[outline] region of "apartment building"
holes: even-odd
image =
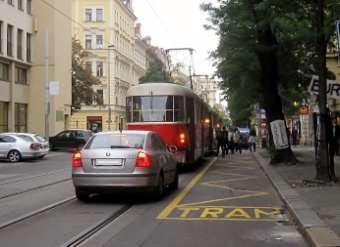
[[[29,92],[29,117],[30,132],[31,131],[43,134],[48,131],[47,135],[52,136],[61,131],[68,128],[69,117],[71,113],[71,98],[72,86],[71,75],[72,69],[71,60],[72,49],[71,22],[68,17],[71,17],[71,2],[68,0],[32,0],[33,27],[32,44],[33,48],[32,55],[31,82]],[[46,87],[50,87],[50,93],[47,94]],[[47,119],[47,127],[44,119]],[[50,84],[45,84],[47,80]],[[46,95],[48,95],[47,100],[45,100]],[[48,49],[46,53],[46,45]],[[48,115],[43,113],[48,112]]]
[[[87,68],[91,69],[93,75],[98,77],[101,81],[100,85],[96,85],[94,89],[101,98],[102,105],[95,102],[91,105],[82,104],[78,112],[73,113],[70,124],[74,128],[84,128],[98,131],[107,130],[117,130],[121,118],[125,119],[126,115],[125,111],[126,107],[126,95],[128,88],[132,85],[137,83],[140,76],[144,74],[142,44],[136,42],[135,23],[136,17],[133,12],[132,7],[132,2],[128,0],[72,0],[72,12],[73,17],[76,21],[72,27],[72,34],[90,54],[86,59],[85,63]]]
[[[0,132],[9,131],[26,131],[30,128],[28,124],[30,107],[29,102],[29,87],[32,82],[31,70],[32,66],[32,2],[29,0],[0,0]]]
[[[50,6],[35,0],[0,0],[0,132],[8,131],[33,132],[45,134],[45,101],[46,89],[45,85],[46,79],[46,71],[44,67],[45,57],[46,34],[48,29],[49,37],[48,43],[49,49],[48,81],[59,81],[61,95],[50,96],[48,135],[52,135],[64,129],[66,124],[65,117],[70,113],[71,97],[71,35],[67,36],[70,25],[66,19],[56,12],[54,8],[59,9],[67,13],[68,9],[68,0],[47,1]]]

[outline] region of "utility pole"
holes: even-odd
[[[45,120],[45,129],[44,133],[46,140],[49,140],[49,114],[50,110],[49,93],[49,49],[49,35],[48,30],[46,30],[45,37],[45,83],[44,90],[45,105],[44,109],[45,111],[44,113],[45,117],[44,122]]]
[[[192,72],[193,70],[194,72],[193,63],[193,48],[170,48],[165,50],[166,52],[169,66],[170,76],[171,76],[170,62],[169,53],[171,51],[185,51],[185,50],[189,51],[191,58],[191,65],[189,67],[189,74],[190,84],[190,88],[193,89]]]
[[[110,66],[111,68],[110,59],[110,51],[113,50],[114,46],[113,45],[109,45],[107,50],[108,52],[108,85],[108,130],[111,130],[112,117],[111,100],[111,71]]]

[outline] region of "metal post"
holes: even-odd
[[[46,30],[45,41],[45,85],[44,89],[45,97],[45,121],[45,137],[47,141],[49,138],[49,114],[50,110],[49,93],[49,50],[49,35],[48,30]]]
[[[110,87],[111,89],[110,83],[111,85],[110,80],[110,72],[111,74],[110,69],[110,45],[108,48],[108,78],[107,76],[108,80],[108,130],[111,130],[111,123],[112,119],[111,112],[111,99],[110,101],[111,96]]]

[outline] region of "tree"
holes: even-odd
[[[97,85],[101,82],[98,78],[93,76],[91,71],[85,68],[84,59],[90,56],[90,52],[85,51],[78,40],[73,39],[72,42],[72,106],[79,107],[81,103],[86,103],[84,104],[91,105],[95,100],[97,103],[101,103],[102,99],[99,98],[97,94],[93,89],[93,85]]]
[[[214,8],[210,5],[203,6],[206,10],[210,11],[212,18],[212,23],[217,29],[221,37],[219,46],[214,56],[219,59],[218,64],[218,74],[223,78],[224,84],[228,87],[227,94],[231,99],[236,95],[235,99],[244,104],[255,102],[260,99],[266,111],[267,119],[275,132],[270,131],[271,140],[275,140],[276,149],[272,154],[271,163],[286,162],[295,163],[296,159],[290,147],[287,136],[281,98],[279,92],[279,62],[278,55],[280,48],[276,35],[273,31],[271,26],[275,18],[274,14],[268,15],[266,11],[270,1],[241,1],[232,0],[228,1],[219,1],[220,5],[219,8]],[[276,13],[282,11],[277,7]],[[279,140],[284,140],[279,146]]]
[[[169,75],[168,74],[165,70],[163,65],[159,60],[155,60],[150,63],[144,76],[139,79],[140,84],[141,83],[148,82],[167,81],[167,82],[170,81]]]

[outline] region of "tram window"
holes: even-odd
[[[132,122],[164,122],[183,121],[184,117],[184,104],[182,96],[134,96],[132,100],[132,107],[126,110],[132,111]]]
[[[183,121],[184,119],[184,101],[182,96],[175,96],[174,99],[174,121]]]

